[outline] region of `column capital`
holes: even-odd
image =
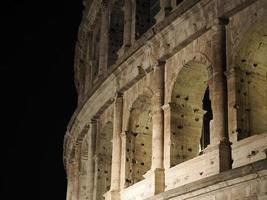
[[[115,93],[115,95],[114,99],[122,98],[123,97],[123,93],[118,91],[118,92]]]

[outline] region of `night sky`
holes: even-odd
[[[64,170],[62,157],[63,147],[63,139],[68,122],[76,106],[77,95],[75,89],[73,77],[73,71],[74,49],[83,8],[81,0],[55,0],[35,1],[27,0],[11,1],[1,6],[1,60],[0,71],[1,111],[0,148],[1,152],[0,169],[0,178],[3,185],[0,198],[2,200],[24,199],[47,200],[66,200],[66,175]]]

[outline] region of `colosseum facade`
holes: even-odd
[[[67,128],[64,143],[64,162],[68,180],[67,200],[163,200],[167,199],[180,200],[267,200],[267,18],[267,0],[84,0],[84,9],[82,21],[79,29],[75,55],[75,82],[78,93],[78,105]]]

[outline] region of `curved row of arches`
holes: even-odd
[[[166,151],[164,159],[170,160],[163,167],[170,168],[180,164],[205,153],[203,150],[211,143],[211,138],[214,133],[213,120],[214,116],[213,109],[217,105],[214,105],[213,90],[212,84],[214,80],[210,65],[193,60],[183,65],[174,81],[172,85],[171,98],[171,102],[164,102],[169,105],[169,118],[164,120],[164,151]],[[235,59],[235,63],[226,70],[229,72],[235,71],[234,76],[227,75],[228,113],[231,120],[233,114],[232,110],[234,109],[236,113],[236,122],[234,126],[229,123],[229,132],[225,137],[230,138],[231,142],[236,142],[257,134],[267,134],[267,62],[266,58],[267,46],[267,19],[256,24],[247,31],[245,36],[239,45]],[[158,122],[153,121],[154,93],[146,93],[144,92],[137,97],[130,106],[129,116],[127,120],[127,130],[123,130],[126,136],[126,143],[123,150],[126,156],[121,159],[125,163],[124,168],[125,174],[123,182],[125,188],[129,187],[143,180],[146,174],[151,168],[153,160],[153,125]],[[94,199],[104,199],[104,194],[111,190],[112,178],[112,154],[114,146],[113,142],[114,134],[122,134],[114,131],[114,122],[110,120],[97,129],[96,138],[96,146],[94,160],[95,169],[94,190]],[[231,134],[236,134],[236,141],[231,139]],[[84,162],[81,160],[81,171],[84,171]],[[87,155],[86,142],[82,149]]]

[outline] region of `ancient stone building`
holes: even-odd
[[[85,9],[79,31],[75,57],[75,81],[78,93],[78,105],[67,129],[64,146],[64,161],[68,179],[67,200],[143,200],[187,199],[194,200],[267,200],[267,14],[267,0],[84,0]]]

